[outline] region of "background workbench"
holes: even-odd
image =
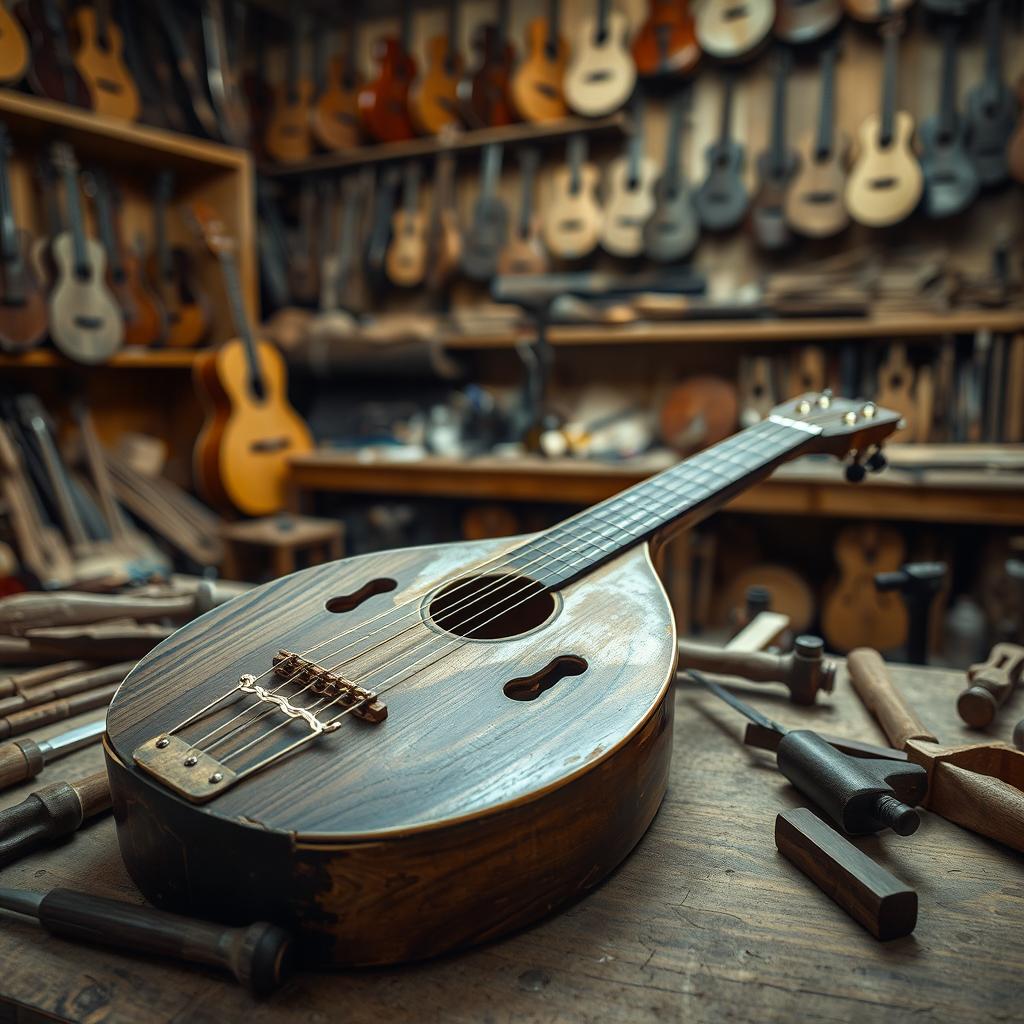
[[[461,1022],[552,1021],[899,1021],[1024,1020],[1020,969],[1024,963],[1024,857],[925,812],[918,834],[856,840],[859,846],[919,891],[919,924],[913,936],[883,944],[872,939],[775,850],[772,831],[776,812],[803,802],[773,767],[774,756],[740,746],[744,720],[707,693],[678,687],[675,750],[669,793],[649,832],[615,874],[572,906],[510,939],[422,965],[329,975],[298,972],[273,998],[258,1004],[231,981],[211,971],[78,946],[49,936],[32,923],[4,914],[0,920],[0,1020],[33,1021],[40,1015],[87,1022],[168,1022],[398,1020]],[[121,866],[111,818],[95,821],[65,846],[34,854],[0,872],[0,884],[43,890],[63,885],[134,902],[142,900]],[[774,689],[736,682],[735,689],[785,725],[811,725],[825,732],[885,742],[840,671],[835,694],[810,711],[793,707]],[[953,704],[964,678],[957,673],[907,668],[894,671],[894,678],[943,741],[978,739],[958,721]],[[98,748],[59,761],[33,782],[4,794],[4,803],[14,803],[46,782],[86,775],[102,762]],[[1024,706],[1019,696],[1004,711],[992,735],[1005,739]]]

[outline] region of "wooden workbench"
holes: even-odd
[[[572,907],[512,938],[439,961],[407,967],[332,975],[299,973],[270,1000],[259,1004],[220,974],[68,944],[17,918],[0,914],[0,999],[22,1008],[0,1020],[36,1020],[35,1013],[76,1021],[217,1024],[232,1021],[460,1022],[827,1021],[1024,1021],[1021,972],[1024,961],[1024,857],[927,813],[918,834],[906,840],[891,833],[857,843],[920,892],[919,925],[913,937],[878,944],[775,851],[772,835],[776,811],[802,803],[772,766],[772,756],[738,746],[743,720],[708,694],[679,687],[672,777],[667,798],[646,837],[616,873]],[[139,897],[118,859],[113,821],[99,820],[64,847],[30,856],[0,873],[0,884],[44,890],[62,884],[135,902]],[[881,737],[840,673],[835,695],[815,711],[791,707],[772,687],[736,686],[776,719],[879,742]],[[963,680],[955,673],[905,669],[893,674],[941,739],[971,738],[955,717],[954,700]],[[29,785],[3,795],[13,803],[46,781],[83,775],[102,763],[98,749],[72,755]],[[1004,711],[997,735],[1005,737],[1024,706],[1019,699]]]

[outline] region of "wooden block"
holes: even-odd
[[[878,939],[886,941],[913,933],[917,919],[917,893],[876,863],[805,807],[780,813],[776,818],[775,841],[780,852],[818,885],[821,890]]]

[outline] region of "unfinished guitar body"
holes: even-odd
[[[874,115],[868,117],[860,128],[860,152],[850,174],[846,190],[846,205],[852,218],[861,224],[871,227],[891,226],[907,218],[916,208],[923,192],[923,176],[920,166],[911,149],[911,142],[914,132],[914,121],[905,111],[896,111],[894,117],[893,136],[888,145],[881,145],[880,138],[881,120]]]
[[[251,591],[177,632],[140,663],[119,690],[109,712],[106,753],[121,851],[131,876],[150,900],[162,907],[206,917],[270,919],[295,930],[304,962],[343,966],[417,960],[495,938],[539,919],[594,887],[628,854],[649,825],[665,793],[671,752],[676,633],[670,608],[643,544],[508,619],[500,637],[468,641],[438,626],[437,585],[524,542],[524,537],[366,555],[309,569]],[[387,718],[370,721],[347,716],[338,730],[199,805],[172,791],[139,765],[153,739],[236,684],[241,672],[263,673],[281,649],[303,651],[340,633],[367,638],[400,608],[415,611],[403,645],[410,661],[416,644],[451,654],[379,697]],[[360,676],[388,660],[384,650],[349,670]],[[348,638],[321,649],[331,660]]]

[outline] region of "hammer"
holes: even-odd
[[[686,641],[679,642],[679,670],[694,669],[722,675],[736,676],[755,683],[782,683],[789,689],[791,702],[803,705],[812,705],[819,690],[829,692],[833,690],[836,668],[835,662],[824,657],[824,642],[816,636],[802,635],[795,638],[793,650],[785,655],[762,652],[744,652]]]

